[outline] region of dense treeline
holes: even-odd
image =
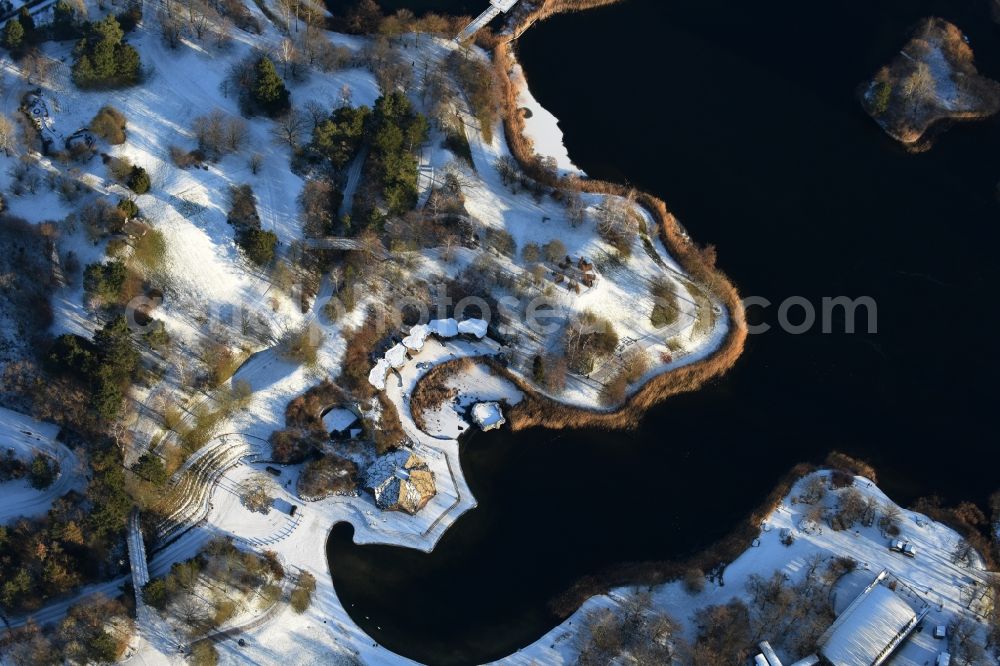
[[[366,138],[371,116],[371,109],[366,106],[354,107],[345,104],[328,115],[318,109],[314,117],[314,125],[311,141],[303,152],[304,156],[312,162],[327,165],[326,171],[308,180],[299,199],[303,213],[304,230],[307,236],[314,237],[326,235],[353,235],[350,215],[339,216],[344,197],[342,189],[346,176],[346,169],[359,153]]]
[[[50,295],[57,285],[55,267],[51,257],[55,230],[52,224],[34,225],[20,218],[0,213],[0,246],[5,250],[0,255],[0,273],[3,277],[3,287],[0,291],[0,308],[17,326],[0,332],[0,359],[7,360],[6,349],[16,342],[27,342],[35,346],[43,344],[42,340],[52,321]],[[0,392],[6,392],[10,386],[5,380]]]
[[[37,625],[30,622],[25,626],[9,633],[4,645],[4,658],[17,666],[35,666],[65,664],[113,663],[122,658],[134,631],[134,622],[129,616],[129,611],[120,601],[107,599],[98,596],[90,598],[70,608],[66,616],[54,629],[44,631]]]
[[[7,21],[0,32],[0,41],[14,59],[20,59],[28,55],[41,57],[37,46],[48,40],[61,41],[83,37],[91,28],[91,23],[85,20],[85,10],[82,14],[76,7],[67,0],[58,0],[52,7],[52,22],[45,24],[37,25],[27,5],[21,7],[17,15]],[[120,13],[113,17],[126,33],[131,31],[141,18],[142,8],[138,1],[130,1]]]
[[[93,477],[82,498],[74,492],[56,501],[45,517],[35,520],[21,519],[8,526],[0,526],[0,606],[7,613],[38,609],[48,600],[68,593],[81,584],[117,571],[117,562],[112,561],[112,549],[124,528],[132,503],[125,490],[125,481],[119,452],[112,445],[102,445],[89,452],[90,466]]]
[[[117,316],[96,332],[91,341],[73,334],[65,334],[57,338],[48,356],[49,366],[53,373],[73,375],[92,389],[90,407],[101,417],[108,420],[116,418],[121,411],[125,391],[139,371],[139,354],[131,338],[127,320],[124,316]]]
[[[334,30],[354,34],[377,35],[390,39],[396,38],[405,33],[412,32],[455,35],[470,21],[468,16],[446,16],[429,11],[418,17],[409,9],[402,9],[386,16],[376,0],[356,0],[345,13],[334,16],[330,24]]]
[[[429,127],[426,118],[415,110],[405,94],[397,91],[383,96],[376,101],[374,108],[342,106],[326,117],[317,112],[311,141],[301,155],[314,164],[323,161],[329,167],[327,176],[310,178],[300,198],[306,235],[314,236],[334,233],[353,236],[366,231],[380,231],[386,215],[401,215],[413,209],[417,204],[418,163],[416,152],[427,137]],[[338,214],[343,198],[342,187],[346,169],[366,144],[370,147],[363,182],[353,201],[353,215],[340,218]]]
[[[394,92],[376,100],[371,122],[371,140],[372,146],[371,161],[382,199],[390,214],[398,215],[413,209],[417,202],[418,163],[415,152],[426,138],[428,131],[428,125],[425,117],[414,110],[410,101],[403,92]]]
[[[338,171],[344,169],[357,154],[364,138],[367,125],[371,116],[371,109],[366,106],[354,107],[344,106],[337,109],[326,119],[317,124],[313,131],[311,148],[318,154],[329,160],[333,168]]]

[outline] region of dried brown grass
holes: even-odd
[[[471,357],[464,357],[451,362],[447,362],[436,366],[429,371],[419,380],[412,393],[410,403],[411,414],[414,422],[421,431],[427,432],[426,414],[441,407],[441,405],[455,397],[456,391],[446,386],[449,379],[471,368],[473,361]]]

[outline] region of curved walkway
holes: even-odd
[[[58,462],[60,469],[59,475],[51,485],[41,491],[31,487],[26,479],[11,481],[0,485],[3,500],[0,504],[0,525],[22,516],[33,517],[46,513],[54,501],[71,490],[82,490],[86,480],[81,463],[74,452],[56,440],[60,429],[56,425],[37,421],[29,416],[0,407],[0,455],[6,455],[7,449],[13,449],[19,459],[28,462],[37,454],[42,453]]]

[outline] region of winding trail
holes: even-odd
[[[16,456],[27,463],[37,454],[43,454],[58,462],[60,470],[59,475],[51,485],[41,491],[31,487],[27,479],[12,481],[0,485],[3,500],[0,504],[0,525],[22,516],[33,517],[45,514],[55,500],[61,497],[71,490],[82,490],[86,483],[83,465],[74,452],[56,440],[60,428],[54,424],[39,422],[30,417],[8,409],[0,408],[0,455],[5,455],[8,449],[13,450]]]

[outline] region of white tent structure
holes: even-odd
[[[445,319],[433,320],[429,322],[428,326],[431,331],[440,338],[452,338],[458,335],[459,331],[459,326],[456,320],[452,318]]]
[[[479,319],[470,319],[459,322],[452,318],[433,320],[425,324],[414,325],[407,336],[399,343],[390,348],[369,372],[369,383],[379,391],[385,390],[387,373],[391,370],[404,367],[408,359],[408,352],[416,353],[422,350],[428,337],[433,335],[441,339],[451,339],[461,334],[475,336],[478,340],[486,337],[488,325],[486,321]]]
[[[391,366],[387,360],[383,358],[378,360],[376,364],[369,373],[368,382],[379,391],[385,390],[386,384],[386,377]]]
[[[466,335],[471,335],[479,339],[483,339],[486,335],[488,326],[487,322],[481,319],[468,319],[458,323],[458,333]]]
[[[384,360],[389,363],[390,366],[397,369],[401,368],[407,363],[407,348],[401,344],[397,344],[387,351],[384,357]]]
[[[926,608],[919,614],[906,602],[882,583],[888,572],[882,571],[868,587],[853,601],[819,639],[820,655],[834,666],[878,666],[887,660],[892,653],[906,639],[926,613]]]
[[[418,352],[422,350],[425,342],[432,332],[428,325],[423,324],[413,325],[409,333],[402,341],[402,344],[410,350],[414,352]]]

